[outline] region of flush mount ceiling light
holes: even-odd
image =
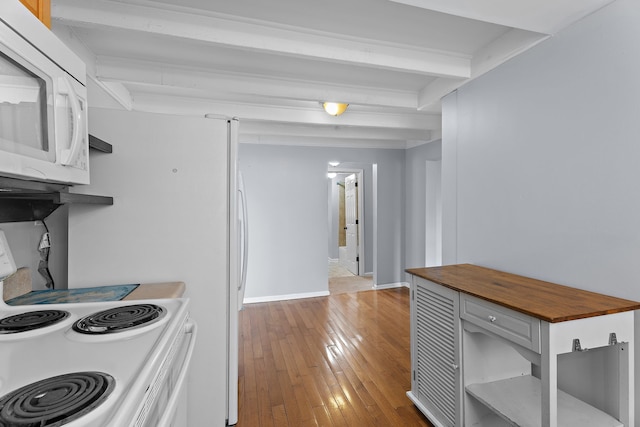
[[[329,114],[333,116],[338,116],[345,112],[349,104],[344,103],[328,102],[323,102],[322,105],[325,111]]]
[[[341,163],[337,161],[331,161],[327,163],[332,167],[336,167]]]

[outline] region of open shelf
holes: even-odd
[[[4,177],[0,177],[0,222],[14,222],[42,220],[47,217],[61,205],[74,204],[113,205],[113,198],[108,196],[102,196],[70,193],[68,186],[62,184],[46,183]]]
[[[539,379],[529,375],[516,377],[492,382],[471,384],[466,387],[466,392],[482,403],[503,419],[514,426],[525,427],[541,427],[541,384]],[[558,426],[567,427],[623,427],[622,423],[611,416],[568,394],[558,390]]]
[[[73,193],[69,192],[70,185],[35,181],[5,177],[0,177],[0,223],[43,220],[62,205],[73,204],[113,205],[113,197]],[[105,153],[113,153],[112,145],[92,135],[89,135],[89,148]]]
[[[89,135],[89,147],[98,151],[106,153],[112,153],[113,150],[112,145],[90,134]]]

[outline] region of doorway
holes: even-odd
[[[363,174],[362,169],[331,169],[328,174],[329,182],[329,231],[330,235],[328,263],[329,289],[332,294],[372,289],[373,281],[371,276],[365,276],[364,249],[364,231]]]
[[[356,276],[360,275],[359,260],[359,242],[360,238],[359,221],[360,216],[358,212],[359,201],[357,192],[358,188],[358,180],[355,173],[346,176],[344,180],[343,201],[339,206],[343,206],[344,214],[340,215],[345,217],[343,230],[345,248],[341,253],[341,261],[348,270]]]
[[[441,160],[426,160],[425,207],[425,267],[438,266],[442,265],[442,213],[441,190]]]

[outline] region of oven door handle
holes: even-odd
[[[191,334],[189,345],[183,364],[171,396],[168,401],[164,412],[157,426],[158,427],[170,427],[175,412],[179,403],[183,388],[186,386],[186,378],[188,374],[189,368],[195,345],[197,333],[197,323],[190,318],[185,327],[185,334]]]

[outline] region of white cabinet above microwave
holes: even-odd
[[[1,0],[0,5],[0,176],[69,184],[89,184],[86,71],[85,64],[17,0]]]

